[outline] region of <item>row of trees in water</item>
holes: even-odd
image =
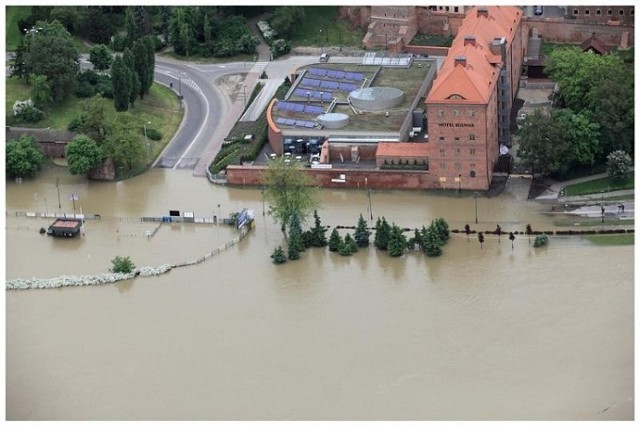
[[[413,237],[407,238],[403,233],[409,229],[403,229],[394,223],[390,224],[385,217],[378,218],[374,228],[374,232],[370,231],[367,221],[360,215],[352,235],[348,232],[342,237],[337,226],[333,228],[327,240],[326,234],[328,229],[321,224],[320,218],[315,209],[314,214],[314,226],[308,230],[302,231],[299,215],[295,214],[291,217],[287,239],[287,252],[280,245],[275,249],[271,256],[273,263],[281,264],[289,260],[298,260],[306,248],[313,247],[328,247],[330,252],[336,252],[343,256],[350,256],[361,248],[369,247],[371,243],[370,236],[374,233],[373,244],[377,249],[387,252],[392,257],[400,257],[408,250],[420,250],[424,252],[430,257],[436,257],[442,255],[442,248],[450,238],[449,226],[443,218],[434,219],[428,227],[423,226],[419,229],[415,228]]]

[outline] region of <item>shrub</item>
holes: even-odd
[[[76,90],[75,95],[80,98],[87,98],[93,96],[95,93],[95,89],[93,85],[89,82],[87,81],[81,81]]]
[[[284,251],[281,246],[278,246],[274,251],[271,256],[272,260],[273,263],[277,265],[287,262],[287,258]]]
[[[34,123],[40,121],[44,116],[44,112],[34,106],[26,105],[21,108],[19,114],[16,116],[28,123]]]
[[[157,141],[159,141],[162,137],[162,136],[161,132],[156,129],[153,129],[147,128],[147,137],[152,140]]]
[[[42,226],[39,230],[40,235],[41,234],[45,234],[46,233],[46,229],[43,227]]]
[[[82,116],[80,115],[75,117],[74,117],[68,125],[67,128],[69,131],[76,132],[81,132],[84,125],[84,121]]]
[[[541,234],[535,238],[534,245],[532,246],[537,247],[547,246],[549,240],[547,235],[545,234]]]
[[[135,268],[134,264],[128,256],[124,257],[116,256],[111,262],[113,266],[110,271],[114,273],[131,273]]]

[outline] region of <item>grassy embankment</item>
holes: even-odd
[[[6,27],[5,31],[6,37],[6,51],[11,52],[15,51],[19,43],[23,33],[21,33],[17,25],[19,21],[30,16],[31,12],[31,6],[6,6]],[[75,46],[80,54],[89,54],[89,48],[80,37],[74,35],[73,37]]]
[[[162,85],[154,84],[144,100],[137,100],[134,107],[130,111],[135,118],[142,132],[143,127],[147,122],[147,129],[156,129],[162,134],[162,138],[158,141],[149,140],[150,146],[150,160],[155,159],[168,143],[176,132],[182,119],[182,112],[175,93]],[[29,125],[28,127],[66,130],[70,121],[82,112],[79,103],[80,99],[71,94],[65,101],[44,109],[45,116],[41,121]],[[6,78],[6,121],[8,125],[13,125],[12,109],[13,103],[19,99],[23,100],[29,98],[30,88],[27,84],[14,78]],[[102,99],[106,109],[106,123],[114,120],[116,114],[112,99]]]
[[[565,188],[566,196],[577,196],[589,194],[595,194],[604,193],[603,196],[610,191],[625,190],[634,188],[634,178],[633,175],[622,181],[617,181],[609,177],[600,178],[580,183],[570,185]]]
[[[295,25],[290,40],[291,47],[308,46],[342,46],[361,47],[365,32],[360,29],[349,30],[349,22],[346,20],[337,20],[339,6],[309,6],[305,8],[305,16]]]

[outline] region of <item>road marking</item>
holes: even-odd
[[[188,153],[199,137],[204,128],[205,124],[209,118],[209,113],[210,109],[209,102],[199,87],[194,81],[189,78],[189,86],[193,87],[202,97],[205,102],[206,107],[205,118],[202,123],[196,135],[192,141],[184,152],[185,154]],[[185,157],[181,157],[176,163],[172,169],[176,170],[181,160]]]

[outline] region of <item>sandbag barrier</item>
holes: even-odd
[[[176,268],[200,264],[211,257],[219,254],[225,250],[234,246],[240,242],[249,233],[249,228],[245,226],[240,229],[240,235],[221,246],[194,260],[175,264],[165,264],[158,267],[144,267],[137,269],[130,273],[106,273],[95,275],[85,275],[81,276],[65,275],[53,278],[45,279],[37,278],[25,279],[19,278],[6,281],[6,290],[47,289],[58,288],[68,286],[84,286],[109,284],[138,277],[148,277],[164,274]]]

